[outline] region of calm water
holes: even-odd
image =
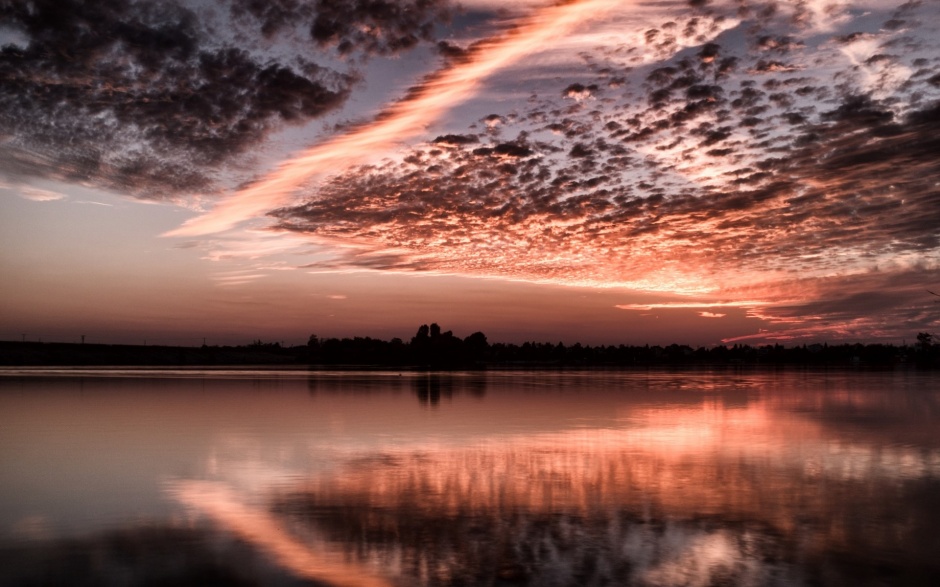
[[[940,373],[757,371],[426,374],[259,371],[0,371],[0,585],[355,585],[359,586],[844,585],[940,585]]]

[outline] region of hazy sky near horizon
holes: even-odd
[[[717,344],[721,342],[901,341],[940,327],[940,259],[940,1],[721,1],[361,0],[188,0],[160,1],[0,0],[0,339],[88,340],[98,342],[239,343],[260,338],[301,344],[309,335],[410,337],[421,323],[437,322],[461,337],[481,329],[491,340]]]

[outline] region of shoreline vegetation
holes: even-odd
[[[910,366],[921,368],[940,368],[940,346],[928,333],[918,333],[914,344],[899,345],[875,343],[805,344],[786,347],[780,344],[755,346],[740,344],[693,348],[688,345],[592,345],[527,342],[522,344],[490,343],[481,331],[461,339],[433,324],[421,326],[409,342],[395,337],[388,341],[366,337],[321,339],[313,334],[306,345],[290,346],[259,341],[237,346],[191,346],[63,343],[59,342],[0,341],[0,366],[305,366],[309,368],[388,368],[421,370],[611,368],[707,366],[786,366],[885,367]]]

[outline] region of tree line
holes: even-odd
[[[625,367],[707,365],[782,365],[889,366],[905,364],[921,367],[940,367],[940,346],[929,333],[918,333],[914,345],[896,345],[879,343],[805,344],[791,346],[738,344],[698,347],[680,344],[660,345],[591,345],[537,342],[513,343],[490,343],[484,333],[476,332],[461,338],[435,324],[424,324],[408,342],[397,337],[387,341],[369,337],[321,338],[312,334],[305,345],[285,346],[278,342],[254,341],[246,345],[186,347],[0,341],[0,365],[243,365],[288,364],[338,367],[342,366],[435,369]]]
[[[462,339],[434,324],[421,325],[409,342],[396,337],[388,341],[366,337],[321,339],[315,335],[311,336],[305,349],[301,349],[302,360],[311,364],[336,365],[379,365],[441,368],[506,367],[521,366],[538,367],[565,366],[604,367],[658,365],[720,364],[891,365],[906,363],[922,366],[937,365],[940,348],[929,333],[919,333],[915,345],[897,345],[877,343],[807,344],[786,347],[780,344],[757,345],[739,344],[695,348],[688,345],[592,345],[534,342],[514,343],[490,343],[484,333],[478,331]]]

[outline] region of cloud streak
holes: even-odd
[[[25,199],[37,202],[45,202],[62,200],[66,198],[65,194],[53,191],[41,189],[29,186],[24,186],[17,189],[20,196]]]
[[[179,482],[169,486],[168,492],[180,502],[206,516],[247,542],[267,552],[282,566],[301,577],[349,587],[390,587],[391,583],[360,566],[318,553],[285,531],[283,522],[267,512],[245,505],[233,492],[222,485],[209,482]]]

